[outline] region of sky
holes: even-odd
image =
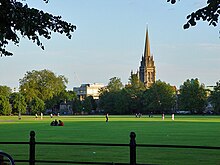
[[[208,26],[208,22],[199,22],[196,26],[186,30],[182,29],[187,20],[186,16],[197,9],[205,6],[207,0],[182,0],[173,5],[163,0],[77,0],[50,0],[47,5],[41,0],[27,0],[23,3],[28,3],[29,7],[33,7],[55,15],[61,15],[62,19],[77,26],[76,30],[72,35],[71,41],[63,35],[56,33],[52,34],[51,40],[41,39],[45,47],[44,51],[26,38],[21,38],[19,46],[11,44],[6,48],[15,55],[8,57],[4,56],[0,58],[0,85],[5,85],[14,88],[19,88],[19,79],[23,78],[26,72],[34,70],[40,70],[47,69],[53,72],[57,75],[64,75],[68,80],[67,89],[71,89],[85,83],[102,83],[107,86],[110,78],[118,76],[125,85],[129,80],[131,70],[135,71],[139,68],[141,57],[144,51],[145,35],[147,28],[149,33],[150,48],[153,55],[156,67],[156,79],[174,85],[178,88],[188,79],[197,78],[207,86],[216,84],[220,79],[220,40],[219,27]]]

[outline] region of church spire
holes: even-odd
[[[150,44],[148,34],[148,28],[146,32],[145,46],[144,54],[145,60],[149,58],[148,57],[152,56],[150,54]]]
[[[144,55],[143,53],[141,64],[139,68],[139,75],[140,81],[144,83],[145,87],[150,87],[154,82],[155,84],[156,78],[156,71],[154,62],[153,57],[151,54],[150,49],[150,45],[148,31],[148,27],[146,31],[144,50]]]

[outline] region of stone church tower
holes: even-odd
[[[148,31],[147,29],[146,34],[145,45],[144,54],[143,54],[139,69],[139,73],[137,73],[139,77],[140,81],[144,83],[145,87],[149,88],[154,82],[155,84],[156,78],[156,72],[154,63],[153,56],[150,51],[150,45],[148,33]]]

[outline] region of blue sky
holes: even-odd
[[[199,78],[200,82],[206,85],[214,85],[220,78],[220,51],[219,26],[215,28],[208,26],[208,22],[199,22],[196,27],[185,30],[182,27],[186,20],[186,16],[197,9],[203,7],[207,0],[193,0],[187,1],[183,0],[179,1],[176,5],[172,5],[164,0],[69,0],[62,1],[58,0],[51,0],[47,5],[41,0],[30,1],[26,0],[30,7],[34,7],[56,15],[61,15],[63,19],[77,26],[77,30],[74,32],[71,40],[67,39],[64,35],[57,34],[53,34],[51,40],[42,39],[45,49],[44,51],[27,39],[22,38],[19,47],[12,44],[7,48],[15,54],[11,57],[2,57],[0,60],[0,85],[6,85],[12,88],[18,87],[19,79],[23,78],[27,71],[48,69],[59,75],[63,75],[69,79],[68,90],[83,83],[100,83],[107,84],[112,77],[119,77],[125,85],[128,81],[131,70],[136,71],[139,66],[144,47],[146,29],[148,26],[151,50],[154,57],[156,68],[156,78],[179,87],[186,79]]]

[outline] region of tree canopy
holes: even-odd
[[[219,114],[220,112],[220,82],[219,80],[216,84],[215,88],[214,86],[214,91],[211,92],[210,98],[209,98],[211,103],[214,108],[215,112]]]
[[[180,93],[178,97],[178,103],[181,110],[188,110],[192,112],[190,113],[202,113],[205,108],[207,101],[207,95],[204,84],[200,84],[199,80],[197,78],[195,79],[190,79],[192,80],[187,79],[180,87]]]
[[[10,97],[10,101],[12,109],[12,113],[15,114],[20,114],[18,113],[22,114],[26,114],[26,109],[27,105],[25,101],[25,98],[21,93],[17,92],[16,93],[12,93]]]
[[[144,107],[146,112],[161,113],[170,113],[173,109],[175,105],[175,101],[176,89],[172,86],[171,85],[166,83],[159,80],[158,80],[148,89],[144,92],[143,99],[143,107]]]
[[[1,86],[0,84],[0,95],[1,95],[5,96],[9,98],[9,97],[12,92],[11,88],[6,86]]]
[[[66,83],[68,83],[68,79],[61,75],[57,76],[51,71],[45,69],[45,70],[38,71],[34,70],[26,73],[23,79],[20,79],[20,91],[25,95],[27,100],[31,101],[34,97],[37,97],[44,101],[48,100],[58,95],[63,91],[66,89]]]
[[[114,77],[112,78],[111,78],[107,86],[108,91],[111,92],[116,92],[122,89],[123,85],[120,78]]]
[[[204,7],[199,9],[194,12],[193,12],[187,16],[188,21],[186,23],[183,27],[184,29],[188,29],[191,26],[195,26],[197,21],[201,20],[206,21],[210,24],[208,25],[217,26],[218,22],[218,18],[220,13],[220,0],[207,0],[207,6]],[[176,0],[167,0],[167,2],[174,4],[178,1]]]
[[[12,110],[12,109],[9,102],[9,98],[5,97],[7,96],[0,95],[0,115],[10,115]]]
[[[22,37],[26,37],[31,40],[44,50],[44,47],[39,37],[43,37],[47,39],[51,39],[51,32],[57,32],[61,34],[65,34],[71,40],[71,34],[76,28],[76,26],[72,24],[62,20],[61,16],[56,16],[34,8],[29,8],[27,4],[23,1],[21,2],[18,0],[0,0],[0,55],[10,56],[14,54],[6,50],[7,45],[11,42],[18,46],[20,39],[20,34]],[[50,0],[44,0],[46,3]]]

